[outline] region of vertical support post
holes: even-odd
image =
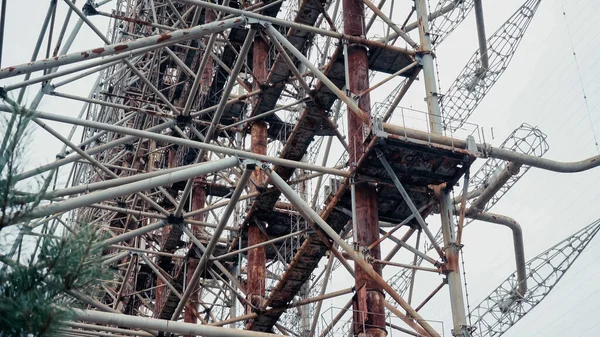
[[[479,47],[479,51],[481,63],[481,67],[486,71],[488,70],[489,66],[489,61],[487,49],[487,42],[485,30],[485,24],[484,20],[482,0],[475,0],[474,3],[476,22],[478,37]]]
[[[247,275],[248,273],[247,296],[248,301],[252,306],[260,308],[264,299],[266,282],[265,283],[266,271],[266,246],[260,246],[248,251],[248,266]],[[251,150],[255,153],[266,154],[267,130],[267,124],[263,121],[258,121],[253,123],[251,130]],[[253,246],[262,243],[265,239],[263,234],[255,221],[250,221],[248,225],[248,246]],[[265,184],[267,179],[265,173],[257,166],[251,176],[253,183],[251,186],[251,192],[257,192],[257,186],[261,186]],[[251,307],[247,305],[246,314],[251,313]],[[254,54],[256,58],[256,50]]]
[[[4,31],[6,16],[6,5],[8,0],[2,0],[1,8],[0,13],[0,65],[1,67],[2,61],[3,44],[4,40]],[[50,13],[50,10],[47,12]],[[52,3],[51,6],[53,6]]]
[[[199,284],[191,284],[190,281],[198,266],[198,260],[192,258],[188,263],[186,279],[186,288],[191,287],[195,287],[189,299],[189,305],[185,307],[184,316],[184,322],[191,323],[197,323],[197,319],[196,312],[198,311],[200,300],[200,289]],[[205,178],[202,176],[195,178],[194,183],[190,211],[192,211],[204,208],[206,199]],[[204,230],[202,226],[192,226],[192,233],[197,239]],[[193,219],[198,221],[203,222],[205,217],[205,213],[201,213],[194,216]],[[194,337],[190,335],[185,335],[185,337]]]
[[[310,335],[311,326],[309,314],[311,303],[299,306],[299,309],[301,322],[301,326],[300,337],[309,337]],[[299,194],[303,200],[307,203],[309,202],[307,187],[307,181],[301,181],[298,185]],[[302,286],[299,293],[301,300],[305,300],[310,297],[309,290],[310,282],[311,282],[309,278]],[[306,175],[306,172],[302,169],[297,169],[296,171],[299,177]],[[304,162],[308,161],[306,154],[302,160]],[[300,230],[301,228],[298,227],[294,229]]]
[[[356,232],[354,236],[359,247],[367,247],[379,238],[376,186],[365,182],[358,182],[354,184],[353,194],[355,206],[353,223],[355,223]],[[367,310],[366,322],[354,322],[362,331],[354,331],[354,335],[361,334],[368,337],[386,337],[384,303],[384,293],[382,287],[369,276],[359,265],[355,264],[355,285],[357,290],[366,285],[366,297],[358,300],[365,300],[364,306]],[[366,46],[359,44],[348,44],[347,49],[347,68],[352,70],[348,72],[347,88],[351,95],[355,95],[369,88],[369,66]],[[359,117],[349,109],[347,114],[348,118],[348,134],[351,141],[349,145],[349,157],[351,165],[356,165],[365,150],[363,130],[369,127],[370,119],[370,97],[368,93],[359,98],[358,106],[366,115],[365,120]],[[365,12],[363,0],[343,0],[344,33],[351,36],[364,37],[365,33]],[[378,244],[369,251],[374,259],[380,259],[380,248]],[[381,265],[372,265],[377,274],[381,275]],[[363,316],[357,314],[357,318]]]
[[[262,303],[265,295],[266,279],[266,246],[261,246],[248,251],[247,288],[247,298],[249,303],[258,308],[262,307]],[[255,80],[253,83],[253,90],[258,90],[267,80],[269,70],[267,66],[269,46],[259,33],[257,34],[253,46],[253,71]],[[261,154],[267,154],[267,123],[261,119],[253,122],[251,129],[251,152]],[[248,246],[260,244],[266,240],[260,229],[254,221],[249,221],[248,230]],[[266,184],[267,178],[265,173],[257,166],[251,176],[253,183],[251,186],[251,192],[258,192],[258,188]],[[246,312],[247,314],[251,313],[251,307],[247,305]],[[258,100],[255,96],[253,102],[255,106]]]
[[[427,5],[425,0],[415,0],[417,16],[420,44],[421,48],[416,55],[421,58],[421,60],[426,91],[426,99],[428,107],[428,111],[430,127],[430,132],[436,134],[442,134],[442,122],[440,104],[439,106],[438,96],[433,59],[431,39],[429,29],[429,20],[427,10]]]
[[[453,321],[453,327],[452,334],[455,336],[470,337],[469,327],[467,324],[459,262],[459,254],[460,248],[456,241],[455,225],[453,216],[452,199],[446,186],[443,184],[434,187],[434,193],[439,202],[442,226],[442,231],[446,255],[446,264],[444,267],[444,271],[447,277],[450,295],[451,306]]]
[[[155,308],[154,312],[157,313],[162,311],[164,307],[169,291],[162,279],[156,278],[157,286],[155,298]],[[167,154],[167,168],[171,169],[178,166],[177,161],[177,156],[176,149],[169,147]],[[173,226],[164,226],[161,230],[161,238],[167,238],[172,230],[173,230]],[[155,168],[155,162],[150,162],[151,168]],[[170,269],[165,271],[170,272]]]

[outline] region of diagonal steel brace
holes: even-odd
[[[432,233],[405,189],[381,150],[375,149],[378,159],[379,159],[398,190],[411,211],[415,216],[416,219],[420,226],[427,236],[438,253],[440,257],[445,256],[440,246],[438,245],[434,235]]]

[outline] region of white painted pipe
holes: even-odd
[[[214,172],[221,171],[236,166],[239,162],[238,158],[233,157],[223,159],[209,162],[191,168],[178,171],[157,177],[153,177],[145,180],[132,183],[95,192],[89,194],[44,206],[38,207],[27,213],[16,217],[15,220],[22,221],[38,218],[75,209],[80,207],[84,207],[95,203],[146,190],[154,188]]]
[[[74,320],[114,326],[126,327],[142,329],[149,329],[184,335],[196,335],[208,337],[271,337],[278,336],[274,334],[227,328],[196,324],[142,317],[80,309],[73,309]]]

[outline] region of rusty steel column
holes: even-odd
[[[200,289],[199,284],[188,284],[195,272],[198,265],[198,260],[192,258],[188,263],[186,279],[186,287],[192,286],[195,287],[194,291],[190,296],[189,301],[184,310],[184,322],[189,323],[197,323],[198,318],[196,314],[198,311],[200,300]],[[195,178],[193,187],[190,211],[193,211],[204,208],[206,201],[206,180],[205,175]],[[210,86],[212,82],[214,63],[212,57],[208,56],[208,61],[201,73],[201,80],[199,90],[195,95],[206,98]],[[202,53],[197,53],[193,63],[194,71],[198,71],[202,59],[208,51]],[[208,23],[216,20],[216,15],[214,11],[210,10],[205,10],[205,17],[204,22]],[[191,230],[194,236],[199,239],[204,231],[203,226],[192,226]],[[185,92],[178,107],[183,108],[186,101],[190,99],[189,95],[190,87],[188,82]],[[200,221],[205,221],[205,214],[203,213],[193,216],[193,220]],[[209,37],[204,37],[204,44],[208,43]],[[184,337],[194,337],[189,334]]]
[[[208,93],[211,85],[213,81],[214,61],[211,56],[208,56],[208,61],[202,73],[201,77],[200,88],[198,94],[206,96]],[[216,15],[214,11],[206,9],[205,12],[205,23],[211,22],[216,20]],[[208,43],[209,38],[205,38],[204,41],[205,44]]]
[[[265,292],[266,260],[266,250],[265,246],[261,246],[248,251],[247,286],[247,293],[248,299],[253,306],[257,307],[261,307]],[[267,130],[267,124],[263,121],[253,122],[251,129],[251,148],[252,152],[266,154]],[[263,242],[265,239],[257,224],[251,221],[248,226],[248,246],[252,246]],[[266,174],[257,166],[251,176],[253,183],[251,187],[251,192],[255,192],[257,189],[254,185],[262,186],[266,181]],[[251,309],[247,308],[246,312],[251,314]]]
[[[198,311],[200,300],[200,289],[199,284],[191,284],[189,283],[198,265],[198,259],[190,259],[188,263],[186,279],[186,288],[191,286],[195,288],[189,299],[189,301],[185,308],[184,315],[184,322],[189,323],[197,323],[197,318],[196,314]],[[205,178],[202,176],[195,179],[192,193],[191,210],[192,211],[204,208],[206,201],[206,189]],[[196,238],[200,238],[204,230],[203,226],[192,226],[192,232]],[[197,215],[193,216],[193,220],[204,221],[205,215],[202,213]],[[185,335],[185,337],[194,337],[190,335]]]
[[[156,315],[162,311],[167,300],[167,297],[170,291],[164,282],[160,278],[156,278],[157,289],[155,295],[155,307],[154,314]],[[167,153],[167,168],[171,169],[177,167],[177,154],[175,149],[170,148]],[[166,241],[169,236],[171,231],[173,230],[173,226],[165,226],[160,229],[161,235],[160,243],[161,248],[165,246]],[[152,165],[155,163],[151,163]]]
[[[384,303],[384,293],[382,288],[355,263],[355,280],[356,290],[366,286],[365,296],[358,296],[358,308],[365,308],[367,316],[355,315],[354,325],[359,331],[354,331],[354,335],[373,337],[386,337]],[[356,238],[358,245],[362,248],[367,247],[379,238],[377,199],[375,186],[365,182],[357,182],[355,189]],[[359,44],[349,44],[347,49],[348,53],[348,78],[349,89],[352,94],[357,94],[369,88],[369,73],[367,47]],[[349,157],[351,165],[355,165],[363,154],[365,148],[363,130],[369,129],[369,120],[362,120],[348,108],[347,118],[348,116]],[[365,26],[364,3],[359,0],[343,0],[344,33],[351,36],[364,37],[365,33]],[[361,97],[358,106],[370,118],[370,95],[367,93]],[[379,260],[381,256],[379,243],[372,248],[370,252],[374,258]],[[376,272],[381,275],[382,266],[377,264],[372,266]]]
[[[247,284],[247,296],[250,303],[255,307],[261,307],[265,296],[266,258],[266,250],[265,245],[248,251]],[[257,35],[253,47],[253,71],[255,79],[253,86],[254,90],[259,89],[261,85],[266,82],[268,75],[267,61],[269,48],[268,44],[261,36]],[[251,127],[251,152],[262,154],[267,154],[267,122],[260,120],[256,120]],[[248,247],[261,243],[266,240],[262,232],[254,221],[250,221],[248,227]],[[250,192],[257,192],[257,186],[263,186],[266,182],[267,178],[265,173],[257,166],[251,176],[252,183]],[[248,306],[245,313],[251,313],[252,309]]]

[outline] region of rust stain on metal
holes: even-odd
[[[172,38],[172,35],[170,34],[161,34],[157,41],[157,43],[160,43],[168,40]]]
[[[125,44],[123,45],[119,45],[114,47],[114,50],[117,52],[127,49],[129,46]]]
[[[9,70],[7,71],[9,72],[13,72],[15,69],[15,67],[9,67],[5,69]]]
[[[90,56],[88,52],[83,52],[80,54],[84,57],[82,58],[88,58]]]
[[[92,53],[96,54],[100,54],[104,52],[105,50],[105,49],[101,47],[102,48],[96,48],[92,50]]]

